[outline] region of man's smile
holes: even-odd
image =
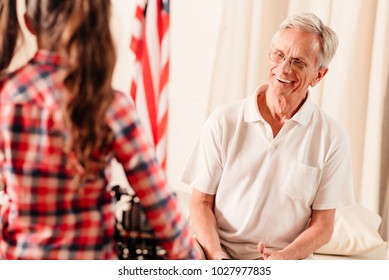
[[[274,74],[275,77],[279,82],[289,84],[294,83],[294,81],[285,79],[278,77],[275,75]]]

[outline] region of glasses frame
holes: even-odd
[[[290,59],[290,67],[296,70],[301,71],[305,70],[309,68],[307,64],[303,61],[300,59],[286,56],[285,54],[280,51],[271,51],[269,54],[269,58],[270,60],[279,64],[280,64],[286,60],[286,59]]]

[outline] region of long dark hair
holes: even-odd
[[[16,47],[20,32],[20,28],[17,17],[17,12],[16,1],[8,1],[0,0],[0,79],[5,73],[5,71],[9,65],[14,55]]]
[[[95,167],[96,161],[100,164],[105,164],[103,159],[99,160],[93,152],[98,151],[104,151],[109,150],[112,136],[104,121],[106,112],[114,97],[114,93],[111,83],[116,57],[115,49],[110,29],[110,21],[111,5],[110,1],[104,0],[26,0],[26,14],[38,38],[43,36],[52,50],[59,51],[66,63],[66,72],[63,81],[66,91],[64,110],[65,120],[70,131],[71,139],[68,147],[71,152],[75,153],[81,164],[87,169],[92,161]],[[0,0],[2,4],[1,19],[3,24],[3,13],[13,10],[16,0]]]

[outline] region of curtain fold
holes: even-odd
[[[223,8],[222,17],[217,45],[217,52],[216,52],[212,79],[208,105],[208,113],[211,113],[220,103],[228,102],[246,95],[246,83],[248,56],[248,43],[250,40],[250,31],[251,27],[250,22],[251,16],[250,12],[253,4],[253,0],[248,0],[244,1],[244,5],[239,5],[238,1],[230,0],[226,0]]]
[[[389,68],[389,49],[387,45],[389,41],[389,2],[384,0],[378,1],[377,6],[375,22],[375,27],[371,32],[374,34],[373,43],[372,57],[370,65],[369,88],[367,94],[368,98],[366,108],[367,112],[366,117],[366,124],[363,128],[364,132],[365,146],[362,161],[363,159],[361,194],[360,200],[362,204],[378,212],[384,217],[383,208],[387,185],[388,167],[388,149],[387,145],[383,139],[384,135],[388,130],[388,116],[385,121],[385,113],[388,109],[387,98],[388,90]],[[383,227],[389,222],[383,218]]]
[[[208,113],[212,112],[218,105],[236,100],[245,96],[253,92],[257,84],[266,80],[266,70],[271,37],[281,21],[287,14],[288,0],[275,0],[271,1],[261,0],[246,0],[242,1],[232,0],[225,0],[223,3],[223,9],[213,71],[213,75],[210,90],[208,108]]]

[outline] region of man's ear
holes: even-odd
[[[29,18],[25,12],[24,17],[24,19],[26,27],[27,27],[28,31],[34,35],[36,35],[36,32]]]
[[[327,74],[328,70],[328,68],[322,67],[318,70],[316,77],[315,77],[312,81],[310,85],[312,87],[313,87]]]

